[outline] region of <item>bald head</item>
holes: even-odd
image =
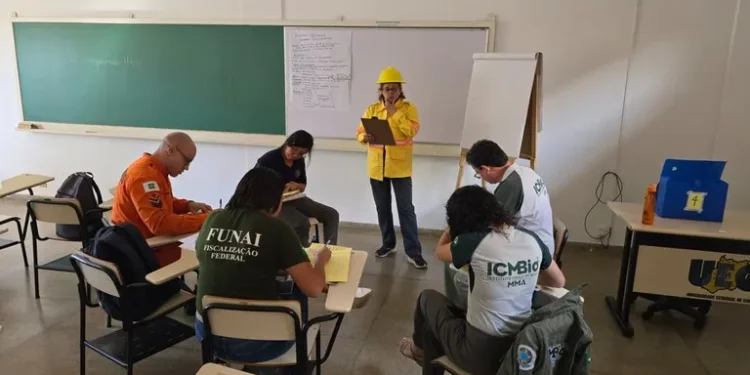
[[[174,177],[189,169],[190,164],[197,154],[197,149],[195,144],[189,135],[183,132],[174,132],[165,136],[160,145],[154,154],[166,167],[169,174]]]

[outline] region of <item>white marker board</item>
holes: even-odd
[[[473,54],[474,60],[469,91],[467,98],[466,111],[460,146],[469,149],[474,142],[483,139],[489,139],[495,142],[511,157],[521,157],[529,107],[537,69],[537,54],[483,53]]]
[[[285,27],[286,94],[286,134],[302,129],[309,131],[316,138],[354,139],[361,118],[367,107],[378,101],[377,81],[380,71],[388,66],[393,66],[400,70],[406,82],[403,88],[406,99],[414,103],[419,111],[421,127],[414,141],[422,143],[456,144],[460,141],[464,119],[474,54],[487,52],[488,29],[474,28],[411,28]],[[291,102],[290,84],[291,48],[295,32],[301,30],[351,32],[351,68],[350,99],[346,108],[301,108]]]

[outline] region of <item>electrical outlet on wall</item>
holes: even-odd
[[[600,236],[603,236],[608,235],[611,229],[609,226],[605,225],[600,225],[598,228],[598,232]]]

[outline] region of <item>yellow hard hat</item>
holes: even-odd
[[[400,72],[396,68],[389,66],[381,71],[378,79],[377,84],[390,83],[405,83]]]

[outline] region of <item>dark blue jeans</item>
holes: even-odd
[[[217,336],[213,336],[213,340],[212,344],[214,353],[223,359],[248,363],[254,363],[267,361],[277,357],[289,350],[294,345],[295,341],[277,341],[247,340]],[[301,305],[301,313],[302,325],[306,324],[308,317],[308,298],[294,285],[291,289],[291,294],[285,285],[280,285],[280,290],[286,289],[287,293],[281,292],[279,298],[289,300],[294,299],[299,301]],[[195,325],[196,336],[201,343],[205,337],[205,330],[203,322],[195,318]]]
[[[410,176],[406,178],[386,178],[382,181],[370,179],[373,196],[376,206],[378,216],[378,220],[382,238],[382,245],[387,248],[395,248],[396,242],[392,209],[391,185],[395,194],[401,230],[404,242],[404,246],[406,254],[411,257],[417,256],[422,254],[421,245],[418,236],[418,229],[415,211],[412,201],[412,180]]]

